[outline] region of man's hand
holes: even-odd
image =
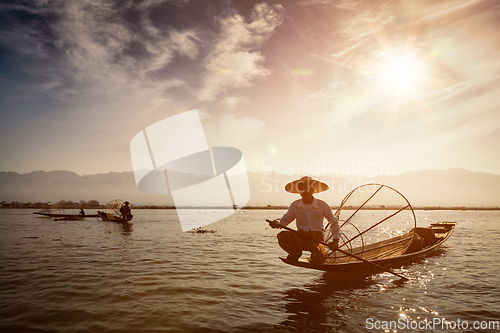
[[[275,229],[280,227],[279,224],[280,221],[278,220],[272,220],[274,221],[270,221],[269,224],[271,227],[271,228]]]
[[[339,248],[338,245],[339,239],[334,239],[329,243],[327,244],[329,248],[333,251],[339,250],[337,249]]]

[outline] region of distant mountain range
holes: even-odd
[[[393,176],[386,175],[372,177],[336,175],[311,175],[329,184],[330,190],[318,196],[333,206],[340,204],[343,197],[355,186],[372,182],[385,184],[394,188],[406,196],[413,206],[470,207],[500,207],[500,175],[469,171],[458,168],[445,170],[429,170],[415,171]],[[142,193],[137,189],[133,172],[112,173],[81,176],[69,171],[35,171],[30,173],[22,174],[14,172],[0,172],[0,201],[39,202],[56,202],[63,200],[77,202],[81,200],[87,201],[93,199],[105,204],[114,199],[128,200],[135,205],[174,205],[171,195],[155,195]],[[298,197],[283,190],[285,184],[303,175],[287,175],[271,173],[262,173],[248,172],[251,196],[247,206],[287,205]]]

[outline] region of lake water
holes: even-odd
[[[58,221],[33,215],[31,210],[0,209],[0,332],[326,332],[391,332],[418,331],[475,331],[474,324],[485,332],[499,332],[500,306],[499,241],[500,211],[416,211],[418,226],[425,226],[438,221],[458,221],[454,234],[441,248],[425,259],[399,268],[397,272],[412,278],[411,282],[401,283],[390,274],[376,274],[367,278],[351,276],[345,279],[339,279],[326,273],[285,265],[278,257],[284,254],[277,244],[276,237],[277,231],[268,227],[264,219],[281,217],[284,211],[272,210],[243,210],[228,218],[205,227],[218,232],[201,234],[182,233],[174,210],[134,210],[133,226],[126,228],[119,224],[90,218],[80,221]],[[426,321],[435,323],[434,330],[425,327]],[[391,322],[400,326],[385,329]]]

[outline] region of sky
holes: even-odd
[[[56,0],[4,1],[0,5],[0,171],[30,172],[36,170],[70,170],[82,175],[112,172],[132,171],[130,142],[134,135],[160,120],[195,109],[199,112],[208,145],[236,147],[242,151],[248,170],[294,174],[339,173],[348,174],[398,174],[413,170],[462,168],[473,171],[500,174],[500,33],[500,4],[497,0],[473,1],[274,0],[270,1],[218,0],[124,0],[120,1]]]

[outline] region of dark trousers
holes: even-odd
[[[319,243],[324,241],[323,233],[319,231],[303,231],[299,230],[298,232],[282,231],[277,235],[279,246],[288,253],[288,259],[295,260],[301,257],[303,251],[307,251],[311,252],[311,261],[314,263],[323,263],[328,256],[326,247]],[[302,237],[306,235],[309,239]],[[314,241],[308,240],[313,239]]]

